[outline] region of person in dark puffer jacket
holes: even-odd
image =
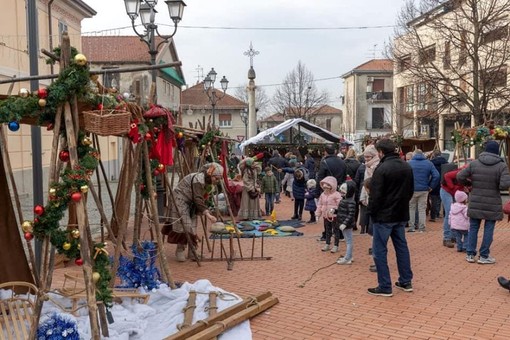
[[[307,171],[301,164],[296,168],[283,168],[282,171],[288,173],[293,173],[292,193],[294,200],[294,214],[291,219],[296,219],[301,221],[303,212],[305,199],[306,183],[308,179]]]
[[[495,258],[490,256],[490,247],[492,243],[495,223],[503,219],[502,202],[500,194],[500,190],[508,190],[510,186],[510,175],[507,165],[499,155],[499,144],[495,141],[490,141],[486,143],[485,151],[480,154],[477,160],[472,162],[457,174],[457,180],[462,184],[472,186],[468,207],[468,215],[470,219],[470,226],[468,235],[468,239],[466,261],[471,263],[475,262],[478,232],[480,228],[482,220],[485,220],[483,237],[479,252],[479,258],[477,262],[480,264],[492,264],[496,262]]]
[[[345,256],[341,257],[337,260],[337,264],[344,265],[348,265],[352,264],[353,256],[352,257],[353,249],[353,229],[355,225],[355,218],[356,204],[355,199],[356,185],[354,181],[350,180],[342,184],[340,188],[340,192],[343,198],[340,202],[336,213],[337,215],[337,223],[341,226],[339,227],[343,234],[346,242],[346,251]]]

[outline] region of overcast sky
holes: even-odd
[[[228,87],[246,86],[250,59],[242,53],[249,49],[250,41],[259,55],[254,58],[254,67],[257,75],[256,84],[265,88],[270,96],[276,87],[297,64],[300,59],[314,75],[318,89],[326,89],[330,94],[330,105],[341,108],[340,97],[343,91],[341,75],[374,57],[381,58],[383,45],[391,36],[396,15],[403,4],[403,0],[237,0],[185,0],[187,6],[174,39],[187,84],[192,85],[197,82],[199,71],[205,76],[213,66],[218,74],[218,81],[224,74],[230,82]],[[83,20],[82,33],[98,31],[96,35],[134,35],[130,20],[126,14],[123,0],[83,0],[98,13],[94,18]],[[157,6],[156,20],[161,32],[171,33],[171,22],[165,2],[160,0]],[[288,28],[307,28],[299,30]],[[232,89],[226,93],[234,93]]]

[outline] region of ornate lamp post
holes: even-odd
[[[130,18],[132,23],[132,27],[135,33],[147,44],[151,58],[151,65],[156,65],[156,56],[160,46],[174,36],[177,30],[177,25],[182,19],[184,8],[187,5],[181,0],[166,0],[165,2],[168,7],[170,17],[174,23],[174,30],[171,35],[163,35],[159,33],[157,24],[155,24],[155,17],[157,12],[155,8],[158,0],[124,0],[127,14]],[[144,33],[139,33],[136,28],[135,21],[140,16],[141,22],[145,29]],[[152,81],[155,84],[157,71],[155,69],[151,71]],[[160,43],[156,45],[156,36],[163,39]]]
[[[240,116],[242,121],[245,126],[245,140],[247,139],[248,135],[248,120],[249,116],[248,114],[248,110],[249,109],[245,108],[241,110],[240,111]]]
[[[221,84],[221,88],[223,92],[217,95],[216,89],[214,85],[217,74],[213,67],[204,80],[204,90],[212,106],[212,118],[213,118],[212,122],[213,128],[215,125],[215,109],[216,103],[220,100],[226,95],[226,91],[228,87],[228,81],[225,76],[221,79],[220,84]]]

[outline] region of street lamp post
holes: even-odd
[[[245,140],[247,139],[248,133],[248,120],[249,116],[248,114],[248,110],[249,109],[245,108],[240,111],[240,115],[241,119],[245,126]]]
[[[168,7],[170,17],[174,23],[174,31],[169,35],[163,35],[159,33],[157,24],[155,24],[155,17],[157,12],[155,8],[158,0],[124,0],[127,14],[130,18],[132,23],[132,27],[134,31],[147,45],[149,50],[151,66],[156,64],[156,57],[160,46],[165,43],[174,36],[177,30],[177,25],[182,19],[184,8],[187,5],[181,0],[166,0],[165,2]],[[143,33],[139,33],[136,28],[135,21],[139,15],[145,30]],[[158,70],[154,69],[151,71],[152,83],[156,83],[156,75]],[[160,43],[156,45],[156,36],[157,36],[163,39]]]
[[[218,101],[222,99],[226,95],[226,91],[228,87],[228,80],[224,75],[220,82],[222,91],[222,94],[217,95],[216,89],[214,85],[216,78],[217,73],[212,67],[208,74],[204,80],[204,90],[212,106],[212,124],[214,128],[216,123],[215,120],[215,107]]]

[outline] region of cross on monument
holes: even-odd
[[[249,57],[250,59],[250,67],[253,67],[253,60],[254,56],[255,56],[259,54],[259,51],[256,51],[253,49],[252,42],[250,42],[250,47],[248,51],[246,51],[243,53],[244,55]]]

